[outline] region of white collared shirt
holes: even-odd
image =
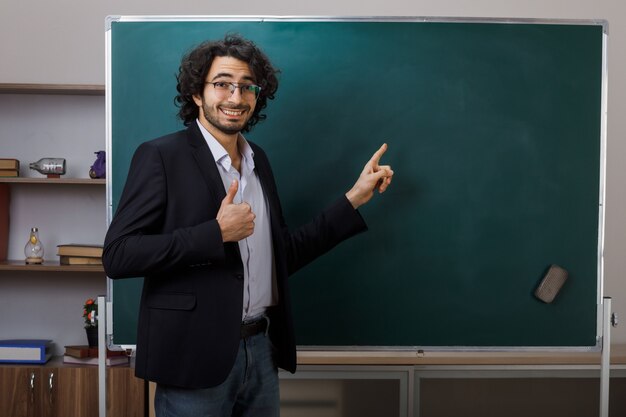
[[[262,315],[268,307],[276,304],[278,300],[278,295],[275,281],[273,247],[270,225],[269,208],[259,179],[255,169],[254,154],[249,144],[240,133],[238,140],[238,149],[241,154],[241,159],[240,173],[232,165],[232,160],[222,145],[196,120],[201,131],[213,155],[226,192],[235,178],[239,181],[239,188],[233,202],[237,204],[244,202],[248,203],[256,217],[254,231],[252,235],[238,242],[244,269],[244,287],[242,320]]]

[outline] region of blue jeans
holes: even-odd
[[[280,415],[278,374],[273,355],[273,347],[268,337],[263,333],[241,340],[236,361],[227,379],[220,385],[206,389],[189,389],[166,386],[158,383],[154,401],[156,417],[276,417]]]

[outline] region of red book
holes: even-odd
[[[86,345],[69,345],[65,347],[65,356],[71,356],[77,358],[98,358],[98,347],[90,347]],[[126,352],[122,350],[111,350],[107,349],[107,358],[118,356],[127,356]]]

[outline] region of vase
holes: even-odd
[[[90,347],[98,347],[98,327],[90,327],[85,329],[86,331],[88,343],[89,348]]]

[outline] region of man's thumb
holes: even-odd
[[[232,204],[237,193],[238,189],[238,182],[235,178],[235,180],[233,180],[227,192],[227,194],[222,203],[222,205],[225,204]]]

